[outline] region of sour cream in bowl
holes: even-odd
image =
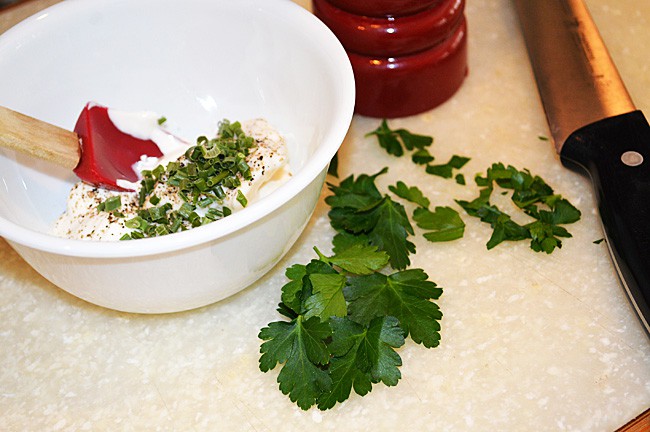
[[[61,289],[97,305],[128,312],[149,313],[177,312],[214,303],[247,287],[271,269],[291,247],[307,223],[320,196],[329,162],[341,145],[351,121],[354,104],[354,79],[347,55],[335,37],[318,19],[296,4],[283,0],[186,0],[181,4],[173,0],[68,0],[43,11],[0,35],[0,104],[71,130],[81,108],[90,100],[128,112],[153,110],[167,118],[174,133],[194,142],[198,136],[215,136],[223,119],[242,122],[262,119],[286,142],[286,157],[291,176],[268,192],[260,194],[226,218],[166,235],[125,241],[70,238],[52,234],[53,226],[66,210],[68,196],[78,179],[70,172],[7,150],[0,150],[0,235],[36,270]]]

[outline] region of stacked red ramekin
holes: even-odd
[[[445,101],[455,93],[461,85],[467,73],[467,25],[464,13],[465,0],[312,0],[314,13],[332,30],[348,53],[355,75],[357,96],[355,110],[359,114],[373,117],[390,118],[409,116],[431,109]]]

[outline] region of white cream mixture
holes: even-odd
[[[138,205],[140,184],[127,182],[119,185],[136,191],[132,192],[119,192],[96,187],[80,181],[72,189],[68,198],[66,211],[55,223],[51,231],[53,235],[75,239],[115,241],[133,230],[124,225],[126,221],[136,216],[141,209],[153,206],[147,201],[142,208]],[[237,199],[238,190],[242,192],[249,203],[266,195],[286,181],[291,176],[287,158],[287,150],[284,138],[263,119],[256,119],[241,123],[244,133],[256,140],[256,145],[245,159],[250,168],[252,178],[248,180],[241,179],[242,183],[237,189],[225,189],[226,195],[222,203],[216,203],[210,207],[220,208],[225,206],[236,212],[243,207]],[[120,112],[112,113],[108,110],[111,120],[122,131],[142,139],[150,139],[158,144],[164,154],[163,158],[144,158],[133,167],[139,172],[144,169],[150,169],[173,160],[182,160],[187,146],[178,147],[178,143],[168,139],[169,134],[161,133],[157,123],[158,116],[154,114],[147,115],[139,113],[132,114]],[[153,193],[162,199],[158,205],[169,202],[176,211],[184,202],[178,193],[178,188],[159,181]],[[124,217],[118,217],[112,212],[98,211],[98,205],[117,194],[121,197],[121,206],[119,211]],[[208,210],[197,208],[197,212]]]

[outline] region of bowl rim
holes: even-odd
[[[339,75],[336,80],[340,87],[338,94],[341,106],[333,115],[332,127],[323,133],[320,144],[301,169],[293,174],[291,179],[267,196],[219,221],[182,232],[159,237],[140,239],[133,241],[104,241],[68,239],[29,229],[14,223],[0,216],[0,235],[10,242],[38,250],[63,255],[90,258],[123,258],[156,255],[198,246],[230,235],[265,218],[297,196],[325,171],[344,140],[352,120],[355,100],[355,87],[353,71],[346,52],[332,31],[310,12],[292,1],[280,0],[244,0],[261,11],[271,11],[275,14],[282,13],[298,21],[301,26],[309,28],[312,36],[318,39],[320,49],[329,52],[328,59]],[[40,20],[63,18],[86,8],[92,3],[107,3],[107,0],[67,0],[49,7],[27,18],[0,35],[0,48],[27,36],[38,27]]]

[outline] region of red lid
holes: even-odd
[[[353,14],[334,6],[326,0],[313,0],[313,11],[334,33],[348,52],[377,56],[394,56],[410,54],[428,49],[440,43],[449,37],[457,28],[464,11],[464,0],[442,0],[436,1],[434,6],[415,14],[393,17],[371,17]]]
[[[328,0],[334,5],[348,12],[355,14],[380,17],[388,15],[396,16],[412,14],[423,11],[441,0]]]

